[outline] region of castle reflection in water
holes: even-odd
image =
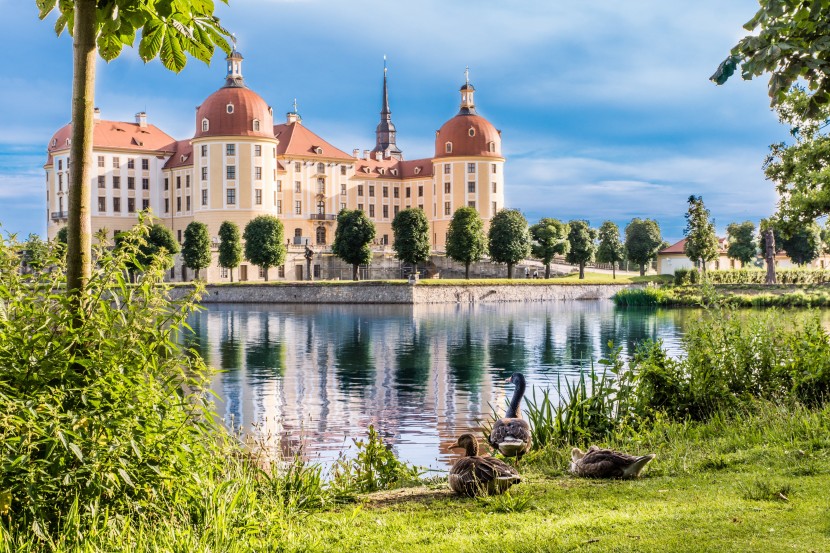
[[[609,341],[621,346],[627,356],[642,339],[659,339],[676,352],[684,319],[695,315],[690,311],[617,310],[610,301],[419,306],[327,305],[212,305],[189,320],[195,334],[187,340],[218,372],[210,385],[218,396],[217,411],[228,422],[285,457],[301,453],[306,459],[330,463],[356,438],[364,437],[370,423],[402,459],[424,466],[442,467],[452,455],[446,449],[462,431],[477,430],[495,405],[501,407],[512,390],[503,381],[515,371],[525,372],[531,386],[542,388],[555,387],[558,379],[573,378],[609,352]]]

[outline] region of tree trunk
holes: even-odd
[[[268,266],[265,266],[264,269],[264,279],[266,283],[268,280]]]
[[[198,266],[195,270],[195,280],[199,280],[200,267],[199,269]]]
[[[551,269],[550,267],[550,263],[547,263],[545,266],[545,279],[550,279],[550,273]]]
[[[640,276],[645,276],[646,271],[645,268],[645,264],[641,263],[640,266]]]
[[[508,263],[507,265],[508,271],[508,279],[512,279],[513,277],[513,265],[512,263]]]
[[[584,270],[585,264],[584,262],[580,262],[579,265],[579,279],[584,279]]]
[[[354,264],[352,265],[353,273],[353,281],[357,281],[359,280],[358,275],[358,264]]]
[[[616,278],[616,272],[615,274],[616,267],[616,263],[614,262],[611,263],[612,267],[612,277],[614,281]]]
[[[465,264],[465,279],[468,280],[469,280],[469,270],[470,264],[471,263],[467,262]]]
[[[233,270],[232,266],[229,270],[230,278],[230,282],[233,283]]]
[[[777,280],[775,266],[775,241],[773,229],[764,230],[765,250],[764,254],[767,266],[767,270],[765,282],[767,285],[776,284]]]
[[[71,166],[69,184],[67,246],[67,289],[76,310],[73,320],[75,327],[81,323],[83,297],[91,272],[91,233],[90,186],[94,123],[93,119],[96,49],[95,34],[97,13],[96,0],[76,0],[74,7],[73,50],[73,66],[72,131],[70,151]]]

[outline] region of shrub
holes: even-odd
[[[689,284],[689,269],[684,268],[680,268],[675,270],[674,275],[674,284],[678,286],[687,285]]]

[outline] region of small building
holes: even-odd
[[[696,266],[685,254],[685,246],[686,240],[685,238],[658,252],[657,259],[657,273],[662,274],[673,275],[677,269],[692,269]],[[728,244],[726,238],[718,238],[718,257],[714,260],[706,264],[706,270],[719,270],[738,269],[742,267],[741,261],[728,258],[727,251]]]

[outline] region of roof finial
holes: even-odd
[[[385,55],[383,56],[384,64],[384,75],[386,75],[387,71],[387,56]]]
[[[296,96],[293,101],[293,112],[296,113],[298,112],[297,103],[297,101]]]
[[[466,85],[469,85],[469,66],[466,66],[465,69],[465,81]]]

